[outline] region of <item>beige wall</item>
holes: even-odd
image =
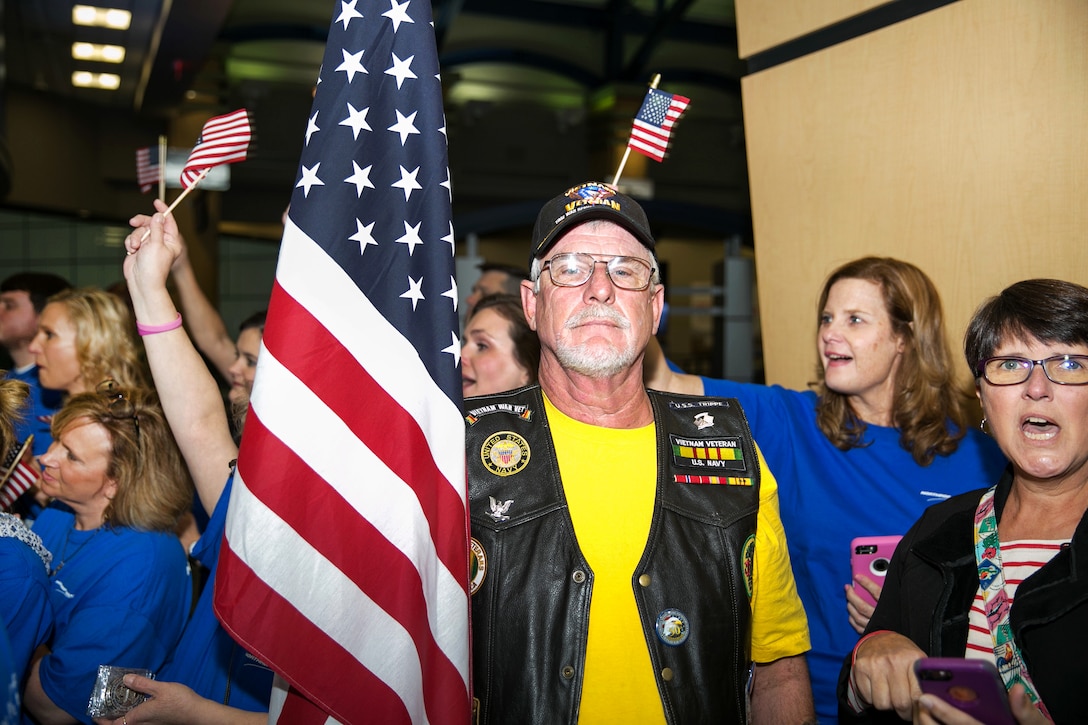
[[[735,0],[739,56],[744,58],[887,3],[890,0]]]
[[[982,299],[1018,279],[1048,276],[1088,284],[1088,1],[1083,0],[963,0],[859,38],[744,78],[742,84],[765,362],[768,381],[799,388],[812,379],[816,297],[827,272],[847,260],[870,254],[894,256],[916,263],[932,277],[942,294],[952,343],[957,351],[968,317]]]

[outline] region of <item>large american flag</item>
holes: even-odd
[[[688,107],[691,99],[650,88],[634,121],[628,145],[633,150],[661,162],[666,154],[674,124]]]
[[[274,695],[272,718],[287,723],[325,722],[325,715],[345,723],[467,723],[469,719],[467,521],[451,198],[439,68],[429,4],[420,0],[352,0],[339,2],[330,30],[286,225],[227,519],[224,549],[215,586],[215,608],[226,630],[292,686],[284,701]]]
[[[248,114],[245,109],[239,109],[231,113],[211,118],[204,124],[202,131],[183,168],[180,178],[183,187],[187,189],[202,177],[201,172],[212,167],[228,163],[235,163],[246,159],[251,136],[251,129]]]

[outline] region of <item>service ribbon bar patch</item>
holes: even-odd
[[[738,477],[704,476],[692,475],[674,475],[674,482],[678,483],[699,484],[725,485],[738,486],[753,486],[752,478]]]
[[[745,462],[740,439],[733,437],[706,439],[686,438],[670,434],[670,442],[674,465],[690,469],[726,469],[746,474],[748,470]]]

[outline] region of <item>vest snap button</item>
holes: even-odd
[[[674,675],[672,669],[665,667],[661,672],[661,676],[664,681],[668,682],[672,680]]]
[[[638,583],[643,587],[648,587],[652,584],[652,579],[651,575],[647,574],[641,574],[638,579]]]
[[[574,667],[570,665],[566,665],[561,668],[561,676],[565,679],[569,679],[573,678],[574,674]]]
[[[572,575],[572,578],[575,583],[581,584],[586,580],[586,576],[583,570],[575,570]]]

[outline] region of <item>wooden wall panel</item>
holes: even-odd
[[[843,262],[868,254],[895,256],[916,263],[932,277],[942,294],[951,341],[958,352],[965,324],[977,304],[1015,280],[1033,277],[1058,277],[1088,285],[1088,1],[1070,0],[1025,3],[1020,0],[965,0],[742,79],[765,365],[768,381],[799,388],[814,378],[815,301],[826,273]]]
[[[889,2],[889,0],[735,0],[739,57],[744,58],[843,20]]]

